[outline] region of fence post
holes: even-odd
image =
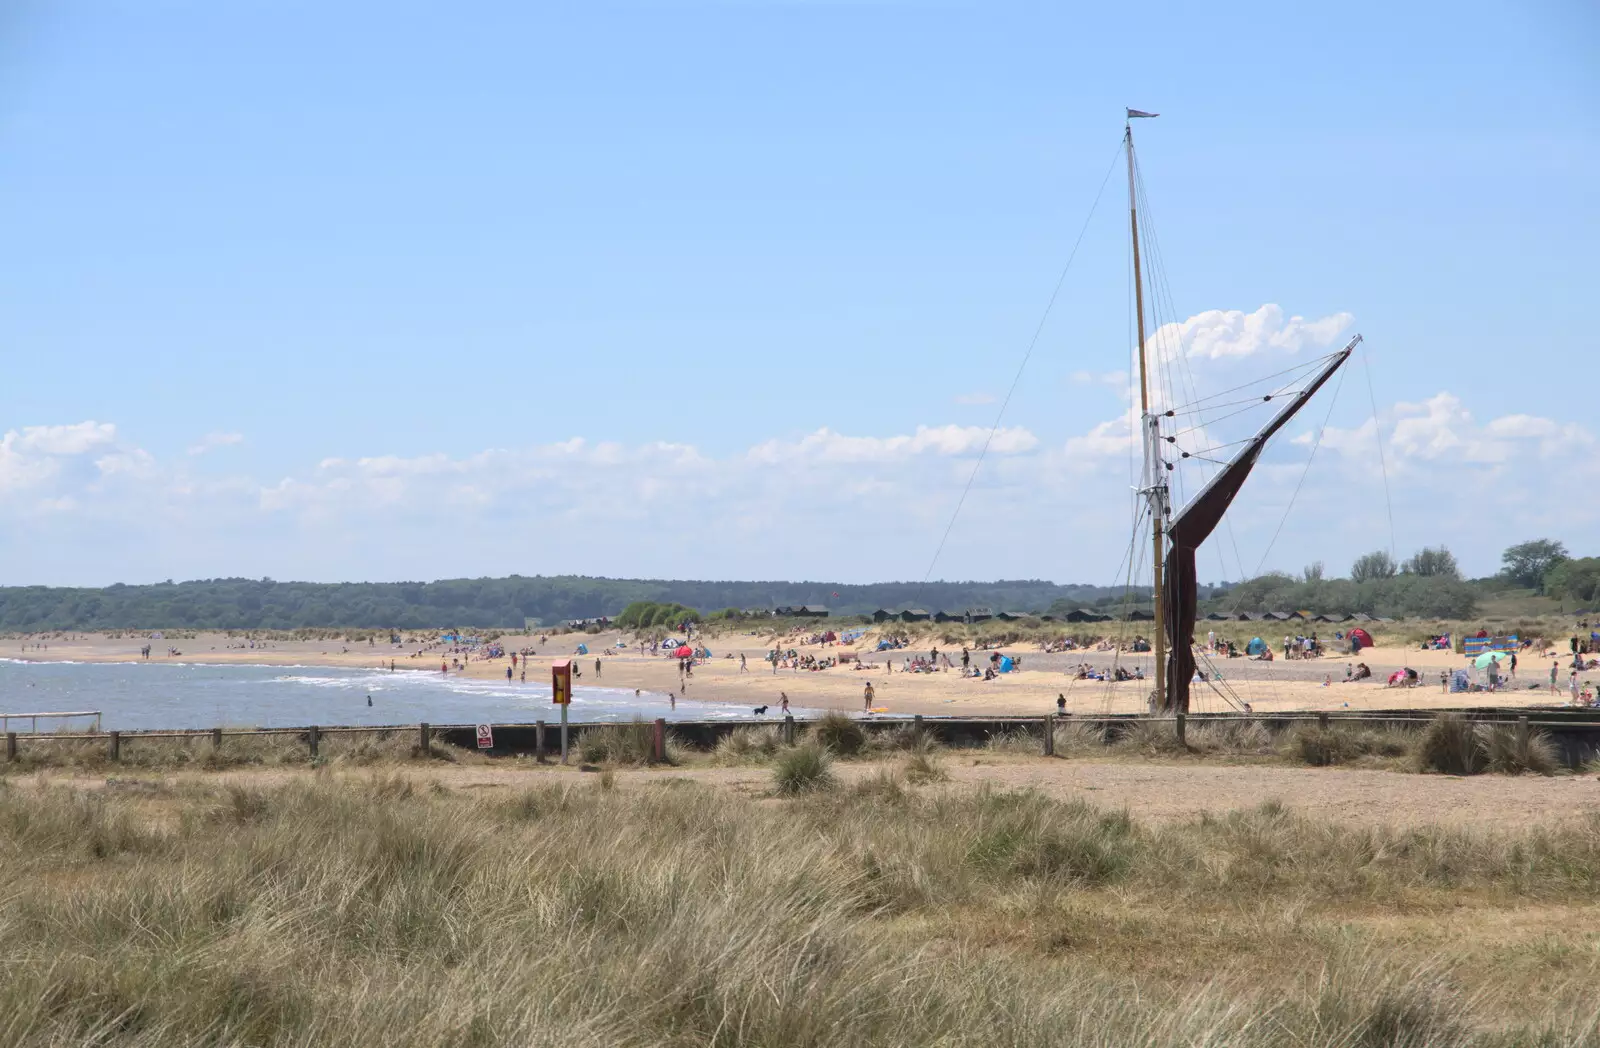
[[[652,743],[653,760],[658,763],[664,763],[666,759],[665,744],[665,728],[666,722],[664,718],[658,718],[654,720]]]
[[[1178,740],[1181,745],[1186,745],[1186,714],[1179,711],[1176,715],[1176,732]]]
[[[783,737],[785,745],[794,745],[795,739],[795,720],[792,714],[785,715],[785,721],[783,727]]]
[[[223,732],[222,728],[218,727],[211,730],[211,740],[214,751],[221,748],[223,737]]]
[[[1317,716],[1319,728],[1326,730],[1329,728],[1330,718],[1329,713],[1325,711],[1319,712]]]
[[[120,761],[120,731],[113,730],[109,733],[108,756],[111,761]]]
[[[1525,750],[1530,745],[1531,737],[1529,718],[1526,714],[1517,716],[1517,734],[1519,746]]]
[[[430,726],[428,722],[421,722],[419,725],[419,749],[422,756],[426,758],[431,756],[431,737]]]
[[[318,755],[320,728],[316,725],[311,725],[308,730],[308,742],[310,755],[314,760]]]
[[[6,733],[6,758],[8,762],[14,762],[17,758],[17,733],[8,731]]]
[[[1044,718],[1043,725],[1044,733],[1042,751],[1044,757],[1054,756],[1054,715],[1049,715]]]
[[[536,749],[535,751],[536,761],[543,763],[546,755],[546,726],[545,721],[539,719],[536,723]]]

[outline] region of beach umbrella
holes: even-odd
[[[1510,653],[1496,651],[1487,651],[1474,658],[1474,665],[1479,669],[1488,669],[1491,663],[1496,660],[1505,668],[1509,668]]]
[[[675,657],[684,658],[693,657],[694,653],[693,648],[686,644],[678,647],[673,653]]]

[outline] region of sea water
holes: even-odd
[[[434,672],[171,662],[32,662],[0,658],[0,713],[101,711],[103,730],[139,730],[353,725],[507,723],[560,720],[547,683],[474,679]],[[580,685],[576,685],[568,718],[574,723],[643,719],[696,720],[751,718],[751,705],[680,700],[674,710],[667,695],[623,689]],[[92,721],[39,722],[40,731],[90,728]],[[31,730],[31,723],[11,721],[10,730]],[[812,716],[818,711],[794,709],[796,717]]]

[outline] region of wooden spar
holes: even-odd
[[[1141,404],[1141,433],[1145,450],[1146,488],[1144,493],[1150,502],[1152,523],[1154,624],[1152,642],[1154,665],[1154,689],[1161,702],[1166,702],[1166,658],[1165,611],[1163,591],[1163,531],[1165,480],[1159,450],[1158,424],[1150,409],[1145,323],[1142,290],[1142,272],[1138,231],[1133,143],[1131,132],[1132,109],[1125,130],[1130,219],[1138,346]]]

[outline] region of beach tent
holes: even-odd
[[[1254,637],[1250,641],[1247,647],[1247,653],[1251,656],[1257,656],[1263,654],[1267,649],[1265,642],[1259,637]]]
[[[589,652],[586,644],[580,643],[577,647],[577,653],[581,655],[587,655]]]
[[[1002,656],[999,663],[999,672],[1004,673],[1013,671],[1014,666],[1012,658],[1008,656]]]
[[[689,645],[685,644],[675,649],[673,653],[674,657],[681,658],[693,657],[695,651]]]
[[[1350,630],[1348,636],[1356,644],[1352,646],[1352,651],[1357,651],[1361,647],[1371,647],[1375,645],[1370,634],[1364,628],[1355,628]]]

